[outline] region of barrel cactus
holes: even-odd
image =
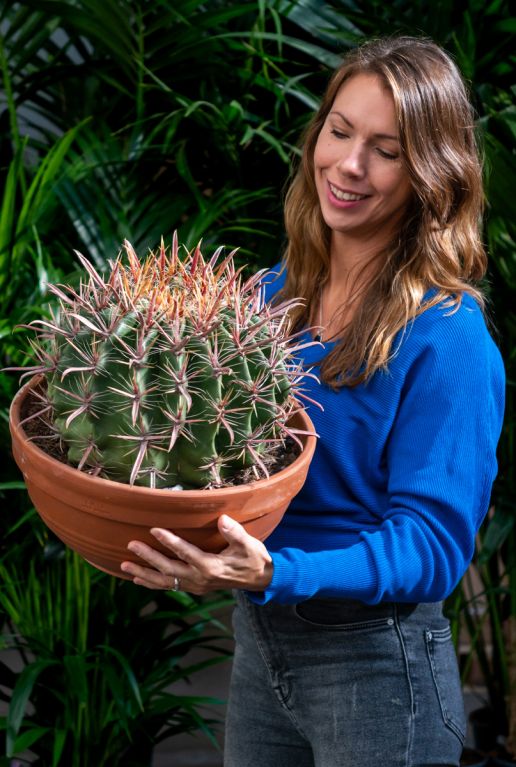
[[[156,488],[180,486],[186,488],[219,486],[247,466],[256,478],[268,476],[266,457],[272,445],[283,444],[286,438],[300,439],[288,422],[294,409],[299,409],[300,383],[304,374],[293,361],[295,341],[288,331],[288,301],[274,309],[264,305],[259,274],[245,282],[233,262],[234,252],[222,260],[221,247],[206,261],[199,246],[182,257],[175,234],[170,251],[162,246],[140,260],[129,242],[124,243],[125,255],[110,263],[108,276],[103,277],[85,257],[77,254],[87,274],[77,291],[68,286],[48,286],[59,301],[59,309],[47,320],[35,320],[30,326],[37,331],[33,346],[38,361],[28,372],[45,374],[46,388],[44,407],[47,419],[66,447],[68,462],[82,470],[113,480]]]

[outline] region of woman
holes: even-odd
[[[268,275],[267,298],[303,296],[307,302],[291,318],[298,328],[318,327],[321,344],[303,351],[306,366],[314,365],[322,383],[309,392],[325,409],[308,408],[320,437],[307,482],[265,547],[225,515],[218,524],[229,545],[220,555],[206,555],[164,529],[153,532],[181,561],[167,559],[137,541],[128,546],[152,567],[123,564],[136,583],[152,588],[179,588],[198,594],[227,586],[237,590],[235,621],[236,647],[226,730],[226,767],[357,767],[416,767],[459,764],[465,730],[461,691],[449,626],[442,613],[442,600],[452,591],[473,556],[475,534],[485,514],[496,469],[495,451],[502,423],[504,376],[500,356],[485,326],[482,293],[476,285],[487,265],[478,229],[483,198],[472,112],[461,77],[451,59],[431,41],[404,37],[372,41],[349,54],[334,75],[306,134],[302,161],[286,198],[287,248],[282,271]]]

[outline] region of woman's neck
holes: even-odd
[[[325,328],[321,334],[323,340],[328,340],[338,336],[352,320],[362,299],[379,268],[379,255],[381,251],[377,241],[365,243],[362,238],[359,243],[351,238],[341,238],[333,237],[330,254],[330,271],[329,278],[321,288],[319,299],[317,324]]]
[[[357,293],[364,290],[378,271],[380,266],[380,251],[375,247],[368,247],[362,243],[360,247],[353,247],[354,243],[350,243],[349,249],[337,247],[332,243],[330,254],[330,269],[329,278],[326,284],[326,291],[335,296],[340,296],[343,302]]]
[[[341,275],[352,274],[358,275],[363,270],[368,273],[380,254],[384,251],[391,241],[393,236],[393,231],[383,228],[379,231],[364,232],[356,233],[333,231],[331,236],[330,253],[332,280],[338,281]]]

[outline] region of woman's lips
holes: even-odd
[[[367,199],[371,195],[364,194],[349,190],[343,190],[329,182],[328,183],[328,196],[331,203],[339,207],[344,208],[354,207]]]

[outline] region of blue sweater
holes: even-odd
[[[496,448],[502,426],[505,377],[500,353],[490,336],[477,303],[466,294],[459,309],[453,313],[439,305],[422,312],[395,341],[396,354],[387,372],[377,372],[367,383],[335,391],[308,378],[302,387],[325,408],[323,412],[309,404],[307,410],[320,436],[306,482],[279,525],[266,542],[274,566],[272,582],[264,592],[247,594],[257,604],[273,601],[290,605],[316,596],[356,599],[372,605],[381,601],[428,602],[443,600],[455,587],[473,556],[475,535],[487,511],[492,485],[497,471]],[[328,342],[323,350],[318,345],[300,352],[304,365],[319,375],[318,360],[334,346]],[[285,277],[270,273],[265,277],[267,302],[282,287]]]

